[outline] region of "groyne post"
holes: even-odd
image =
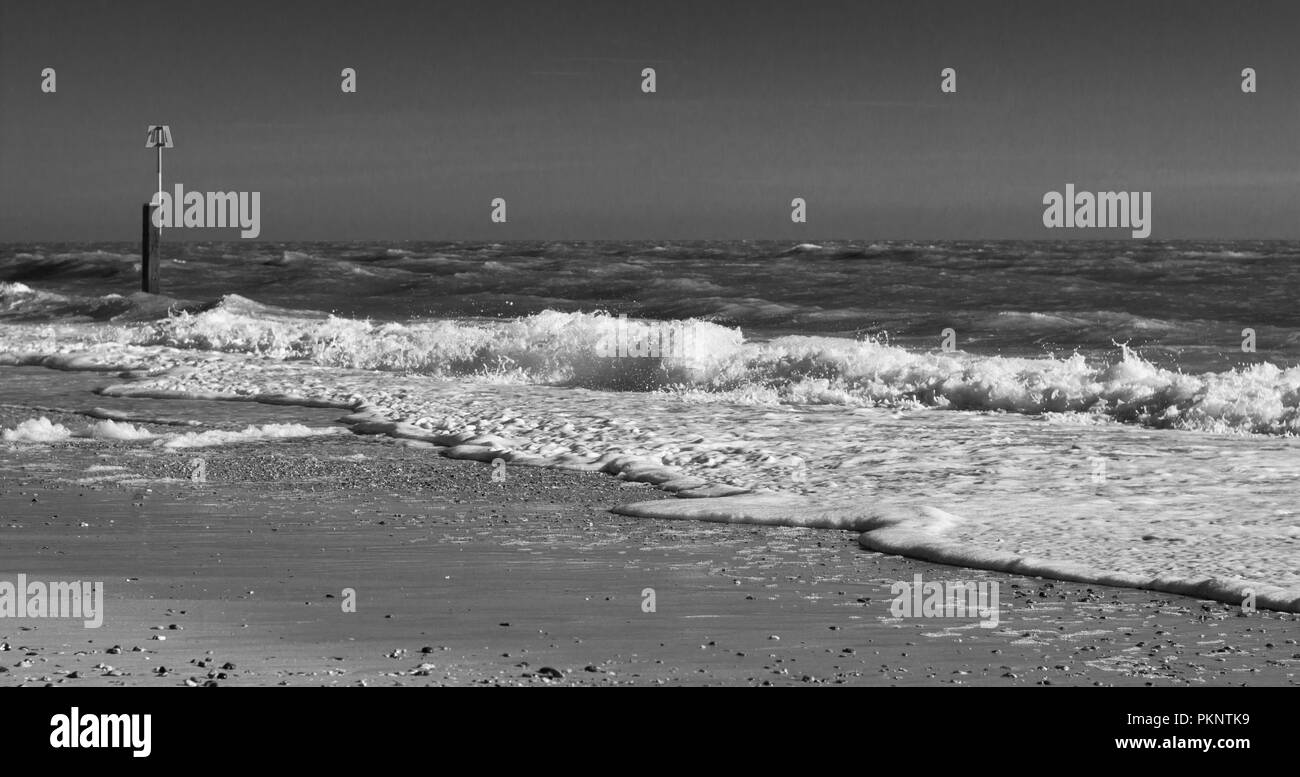
[[[147,293],[159,294],[159,279],[161,227],[154,224],[154,210],[162,206],[162,149],[174,147],[169,125],[151,125],[148,129],[146,148],[157,148],[157,192],[152,203],[147,203],[143,206],[142,217],[141,268],[141,290]]]

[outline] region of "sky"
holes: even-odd
[[[5,0],[0,5],[0,241],[139,240],[141,206],[155,191],[155,153],[144,146],[147,125],[169,123],[175,143],[162,161],[167,189],[261,192],[261,240],[772,239],[1126,239],[1130,230],[1048,230],[1042,225],[1044,193],[1063,190],[1152,192],[1152,238],[1300,239],[1300,2],[917,0],[652,1],[332,2]],[[168,231],[167,239],[238,239],[237,230]],[[807,224],[791,223],[791,199],[807,201]],[[1258,93],[1241,93],[1241,70],[1257,71]],[[940,92],[941,70],[956,69],[957,93]],[[506,199],[507,223],[491,222],[491,201]],[[55,68],[57,92],[43,94],[41,70]],[[656,93],[641,92],[644,67],[656,68]],[[343,93],[341,70],[357,71],[357,92]]]

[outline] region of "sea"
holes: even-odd
[[[209,400],[235,414],[242,399],[267,409],[297,404],[339,408],[341,422],[330,428],[266,422],[238,434],[183,430],[158,434],[128,422],[88,419],[84,430],[43,421],[33,394],[31,419],[3,432],[6,445],[132,444],[170,456],[202,446],[270,438],[287,447],[320,434],[387,434],[420,454],[595,471],[652,482],[680,494],[684,519],[728,498],[763,498],[768,520],[796,526],[826,510],[935,509],[947,517],[925,529],[974,567],[990,556],[1030,559],[1067,576],[1170,590],[1200,581],[1224,602],[1261,590],[1280,609],[1300,609],[1300,241],[1169,242],[1146,240],[1114,242],[661,242],[165,242],[160,296],[139,293],[139,253],[135,244],[0,244],[0,382],[36,368],[97,373],[99,394],[139,400],[139,418],[173,416],[177,401]],[[746,521],[745,512],[719,508],[705,519]]]

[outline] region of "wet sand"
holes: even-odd
[[[672,497],[652,487],[598,475],[513,466],[499,482],[486,464],[451,460],[379,436],[253,443],[165,453],[148,445],[89,441],[0,447],[0,580],[102,580],[107,610],[102,628],[88,629],[73,619],[0,619],[0,685],[268,685],[833,684],[866,685],[1295,685],[1300,667],[1297,616],[1131,590],[1056,582],[912,561],[862,550],[853,532],[636,519],[608,513],[616,504]],[[920,573],[926,581],[997,581],[1001,590],[1001,623],[987,630],[971,618],[892,618],[890,585]],[[335,409],[277,408],[278,421],[327,425],[339,416]],[[0,409],[0,425],[11,427],[34,413],[11,407]],[[206,482],[189,481],[189,460],[205,461]],[[75,429],[88,418],[45,413]],[[355,612],[345,612],[346,588],[355,590]]]

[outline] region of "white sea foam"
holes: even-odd
[[[90,436],[99,439],[122,441],[131,441],[152,439],[157,436],[145,429],[137,427],[130,423],[111,420],[102,420],[92,425],[88,431]]]
[[[37,419],[28,419],[18,424],[16,428],[4,430],[2,434],[4,440],[8,442],[45,443],[64,441],[72,436],[71,431],[62,425],[52,423],[47,417],[43,416]]]
[[[300,424],[266,424],[261,426],[250,425],[240,431],[215,430],[168,435],[161,445],[167,448],[189,448],[206,447],[278,439],[292,439],[323,436],[341,433],[346,430],[336,427],[310,427]]]

